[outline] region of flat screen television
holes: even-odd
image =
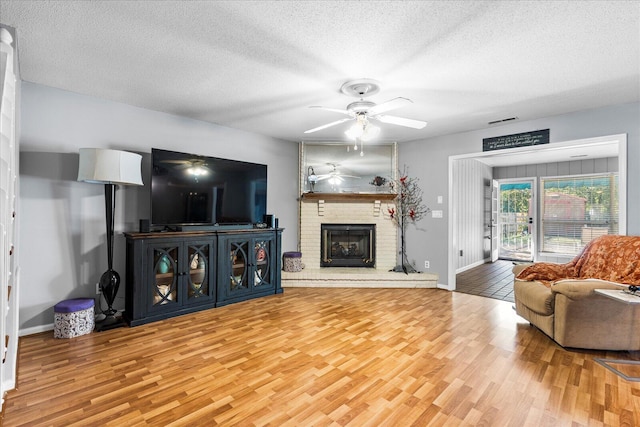
[[[181,229],[187,226],[243,225],[262,222],[266,212],[267,194],[267,165],[163,150],[153,148],[152,153],[151,184],[151,223],[154,228],[162,227],[172,229]]]

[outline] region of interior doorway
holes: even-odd
[[[627,158],[627,134],[619,134],[607,136],[553,143],[546,146],[524,147],[494,151],[473,153],[451,156],[449,158],[449,210],[451,214],[448,224],[448,251],[447,290],[456,290],[456,266],[460,249],[457,245],[460,237],[457,224],[475,213],[467,211],[456,205],[456,193],[460,192],[459,185],[453,178],[454,172],[459,165],[470,160],[476,160],[490,167],[528,165],[570,161],[576,158],[591,159],[617,157],[618,163],[619,183],[618,216],[620,234],[626,234],[627,211],[626,204]],[[480,231],[485,234],[485,229]]]

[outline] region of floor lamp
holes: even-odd
[[[94,148],[80,148],[79,153],[79,160],[78,181],[105,185],[106,230],[108,255],[108,270],[101,276],[99,284],[101,292],[108,305],[108,309],[102,313],[107,317],[95,327],[98,331],[119,326],[121,319],[116,318],[117,311],[112,307],[120,284],[120,276],[113,268],[113,253],[115,194],[116,185],[143,185],[141,174],[141,155],[123,151]]]

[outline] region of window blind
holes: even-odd
[[[604,234],[618,234],[618,173],[609,174],[572,176],[541,178],[542,198],[541,202],[542,222],[542,237],[541,248],[543,252],[574,255],[579,253],[582,248],[593,239]]]

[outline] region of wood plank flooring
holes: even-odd
[[[627,381],[594,361],[594,357],[629,360],[635,356],[627,352],[572,351],[563,349],[515,314],[508,302],[437,289],[343,289],[291,288],[280,294],[132,328],[122,328],[70,339],[53,339],[51,332],[20,338],[18,388],[8,393],[2,417],[3,426],[219,426],[450,426],[640,426],[640,383]]]
[[[465,271],[456,275],[456,291],[515,303],[513,289],[513,275],[512,271],[513,265],[513,261],[503,260],[497,260],[496,262],[490,263],[485,263],[481,265]]]

